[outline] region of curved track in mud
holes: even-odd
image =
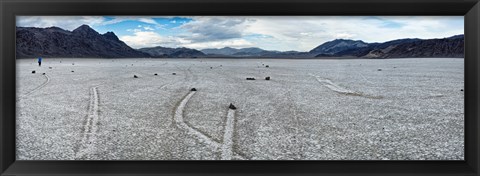
[[[221,150],[221,160],[231,160],[234,154],[238,155],[238,159],[245,159],[244,157],[233,151],[232,147],[233,145],[234,121],[235,115],[235,110],[229,109],[228,111],[226,124],[224,133],[223,142],[219,143],[208,136],[192,127],[185,122],[183,117],[184,115],[186,105],[190,99],[197,91],[191,91],[181,100],[178,106],[175,111],[174,116],[174,120],[176,125],[181,129],[187,131],[191,135],[195,137],[200,141],[210,146],[216,151]]]
[[[44,87],[49,83],[51,79],[50,78],[47,74],[44,74],[44,76],[46,79],[46,81],[37,87],[20,96],[19,95],[16,101],[18,101],[40,89]]]
[[[88,108],[88,112],[83,128],[84,129],[82,133],[82,139],[79,145],[80,145],[75,155],[75,159],[85,159],[85,155],[93,153],[94,147],[96,140],[96,133],[98,128],[97,124],[99,119],[98,113],[99,107],[99,98],[98,94],[97,87],[92,87],[90,93],[90,102]]]

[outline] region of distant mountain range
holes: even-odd
[[[206,56],[203,52],[193,49],[183,47],[181,48],[170,48],[158,46],[157,47],[143,48],[137,50],[148,54],[152,57],[159,58],[189,58],[204,57]]]
[[[199,58],[243,58],[247,57],[262,58],[400,58],[423,57],[456,57],[460,58],[464,57],[464,35],[458,35],[447,38],[439,39],[402,39],[389,41],[381,43],[367,43],[360,40],[338,39],[326,42],[314,48],[308,52],[288,51],[272,51],[254,47],[237,49],[228,47],[216,49],[207,49],[199,50],[182,47],[183,48],[170,48],[158,46],[154,47],[135,49],[131,48],[123,42],[112,32],[108,32],[104,34],[100,34],[85,24],[72,31],[68,31],[57,27],[44,28],[22,27],[17,27],[16,36],[17,58],[48,57],[109,58]]]

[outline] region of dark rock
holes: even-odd
[[[230,102],[229,109],[234,109],[232,110],[238,109],[231,103]]]
[[[377,71],[382,71],[382,69],[377,69]]]
[[[266,77],[265,80],[270,80],[270,77]]]
[[[176,73],[172,73],[172,75],[176,75]]]
[[[75,72],[73,70],[70,72]]]
[[[42,73],[42,75],[45,75],[47,73]]]
[[[210,69],[213,69],[213,67],[210,67]]]
[[[264,66],[267,68],[269,68],[269,65]]]
[[[35,70],[31,72],[33,73],[33,74],[37,72]]]
[[[154,75],[157,76],[159,74],[155,73]]]
[[[255,78],[246,78],[246,80],[255,80]]]
[[[463,92],[464,90],[463,89],[459,90]]]
[[[198,91],[194,88],[192,88],[191,91]]]
[[[138,76],[134,75],[134,78],[138,78]]]

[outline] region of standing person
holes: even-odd
[[[38,57],[38,62],[39,66],[41,66],[42,58],[40,57]]]

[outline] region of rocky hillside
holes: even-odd
[[[324,50],[311,50],[310,53],[315,54],[315,57],[347,57],[370,58],[403,58],[436,57],[457,57],[459,58],[464,57],[464,35],[457,35],[448,38],[438,39],[402,39],[389,41],[382,43],[367,43],[360,41],[346,40],[349,42],[344,42],[340,47],[336,45],[326,45],[327,47],[321,47],[327,44],[334,42],[327,42],[317,47]],[[363,45],[354,44],[359,42]],[[330,48],[335,48],[335,50],[329,49]]]
[[[133,49],[120,40],[118,38],[113,32],[108,32],[102,35],[86,25],[83,25],[72,31],[68,31],[57,27],[44,28],[20,27],[16,28],[16,58],[43,57],[73,57],[84,58],[88,57],[97,58],[135,58],[150,57],[148,54],[137,51]]]
[[[462,37],[459,37],[440,39],[418,40],[416,41],[407,42],[395,45],[390,45],[384,48],[376,48],[372,50],[367,54],[362,57],[369,58],[406,58],[429,57],[453,57],[464,58],[464,39],[462,34]]]
[[[351,40],[341,39],[337,39],[332,41],[326,42],[309,51],[309,53],[317,55],[321,54],[324,55],[329,55],[337,53],[346,50],[356,49],[360,49],[365,48],[369,46],[369,44],[364,42],[360,40]]]

